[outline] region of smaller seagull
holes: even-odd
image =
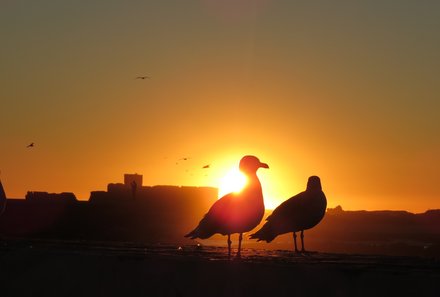
[[[148,79],[152,79],[148,76],[139,76],[134,79],[141,79],[143,80]]]
[[[322,189],[320,178],[317,176],[310,176],[308,180],[306,190],[290,198],[279,205],[266,220],[262,228],[255,233],[250,235],[250,239],[257,239],[257,241],[263,241],[270,242],[276,237],[281,234],[293,232],[294,246],[296,254],[299,252],[297,245],[297,237],[296,232],[300,232],[301,242],[301,252],[305,252],[304,243],[304,231],[312,228],[318,224],[323,218],[325,214],[327,205],[326,197]]]
[[[27,144],[27,148],[33,148],[34,146],[34,142],[30,143],[28,146]]]
[[[210,164],[208,164],[204,166],[203,165],[202,169],[206,169],[210,168]]]

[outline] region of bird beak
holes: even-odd
[[[268,164],[264,163],[260,163],[260,168],[269,168]]]

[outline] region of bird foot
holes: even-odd
[[[314,253],[314,252],[303,249],[299,250],[295,250],[295,252],[294,250],[295,254],[307,254]]]
[[[240,254],[238,254],[232,259],[235,261],[241,261],[242,259]]]

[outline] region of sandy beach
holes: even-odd
[[[438,296],[440,291],[440,259],[432,258],[402,257],[319,253],[295,254],[290,251],[280,250],[244,249],[242,260],[228,260],[225,248],[201,246],[146,245],[129,243],[32,240],[5,240],[1,242],[0,259],[1,296],[180,296]]]

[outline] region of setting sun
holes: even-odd
[[[218,188],[219,190],[218,194],[220,198],[225,195],[232,192],[240,192],[246,184],[247,180],[246,176],[242,173],[236,168],[235,168],[233,169],[232,169],[220,180]]]

